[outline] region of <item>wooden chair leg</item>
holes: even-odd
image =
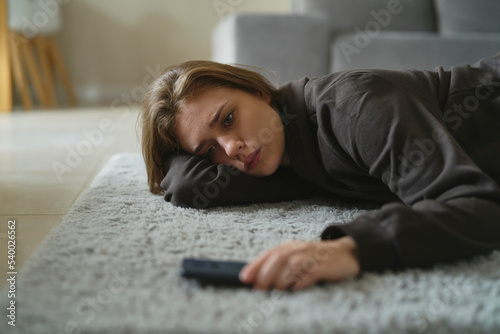
[[[48,101],[40,74],[34,58],[32,52],[32,48],[33,44],[29,39],[27,43],[19,43],[21,52],[28,70],[29,75],[34,86],[36,92],[39,98],[40,102],[43,107],[48,108],[50,105]],[[19,35],[18,35],[19,38],[25,38]]]
[[[74,107],[77,103],[77,101],[69,75],[61,56],[54,38],[52,37],[46,37],[46,40],[49,52],[50,57],[61,78],[62,82],[70,103]]]
[[[0,0],[0,111],[12,111],[12,89],[11,66],[8,37],[7,4],[7,0]]]
[[[21,98],[22,103],[25,110],[32,110],[33,106],[30,94],[29,86],[25,78],[20,53],[19,43],[24,42],[17,39],[15,34],[11,34],[11,43],[10,43],[12,70],[13,80]]]
[[[33,39],[35,45],[38,51],[38,55],[42,74],[42,78],[43,86],[45,91],[47,102],[51,108],[57,106],[57,100],[55,94],[55,82],[52,71],[49,56],[48,44],[46,42],[46,38],[40,35],[36,35]]]

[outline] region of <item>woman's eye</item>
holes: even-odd
[[[233,112],[231,112],[224,118],[223,123],[224,126],[228,126],[232,123],[233,119]]]
[[[213,146],[209,148],[206,153],[206,157],[208,158],[212,158],[212,157],[215,147]]]

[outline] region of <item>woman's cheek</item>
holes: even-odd
[[[212,157],[211,161],[216,164],[222,164],[229,165],[229,161],[228,163],[227,159],[223,159],[220,157]]]

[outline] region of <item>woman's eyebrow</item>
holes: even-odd
[[[217,111],[212,119],[213,120],[209,123],[209,127],[212,128],[214,127],[217,122],[224,107],[227,103],[227,101],[222,105],[221,105]]]
[[[213,128],[218,121],[221,113],[222,113],[223,110],[228,101],[225,102],[220,106],[212,119],[209,124],[209,128]],[[205,145],[205,141],[202,141],[196,148],[194,152],[195,156]]]

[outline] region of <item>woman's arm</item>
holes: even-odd
[[[500,191],[497,183],[474,162],[445,125],[444,113],[448,107],[441,111],[436,103],[420,97],[418,84],[413,90],[398,85],[384,77],[366,74],[357,78],[356,86],[366,88],[353,93],[341,113],[332,106],[333,117],[330,126],[334,131],[323,130],[326,140],[337,140],[360,168],[364,169],[371,175],[382,180],[403,202],[386,204],[381,209],[363,214],[348,224],[328,227],[320,236],[324,241],[348,235],[354,239],[357,245],[357,253],[362,270],[379,270],[415,267],[427,267],[440,262],[448,262],[467,258],[500,248]],[[459,138],[461,142],[472,142],[480,139],[482,132],[497,133],[482,145],[475,145],[483,150],[482,161],[488,161],[490,166],[498,165],[498,152],[487,147],[500,147],[500,86],[497,79],[496,90],[487,99],[480,101],[474,115],[462,120],[461,128],[455,129],[462,135],[469,133],[468,137]],[[447,102],[449,107],[466,103],[468,97],[474,96],[478,86],[472,80],[480,75],[477,71],[469,76],[455,72],[459,94],[449,97]],[[481,119],[497,120],[486,125],[493,128],[477,128],[471,123]],[[348,108],[361,101],[362,108]],[[472,131],[465,131],[466,127],[476,128]]]
[[[322,193],[314,186],[306,183],[298,178],[290,168],[281,167],[271,176],[260,178],[250,176],[230,166],[214,164],[207,159],[181,152],[168,158],[165,162],[166,175],[160,186],[165,190],[164,198],[176,206],[198,208],[205,208],[235,204],[250,204],[254,203],[286,201],[307,198]]]

